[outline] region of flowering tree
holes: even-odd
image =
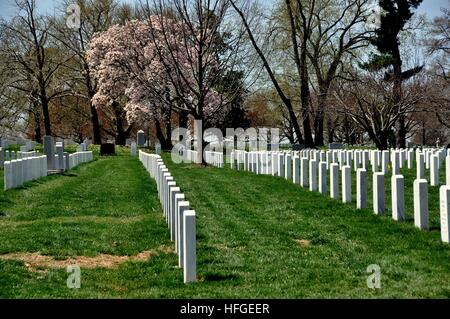
[[[148,21],[134,20],[122,25],[117,25],[94,37],[90,44],[90,49],[86,54],[94,76],[98,82],[98,91],[93,98],[93,102],[96,107],[109,107],[115,104],[124,104],[128,122],[141,124],[151,120],[156,121],[158,134],[159,123],[163,122],[166,129],[166,136],[161,136],[160,129],[158,136],[164,147],[170,147],[170,119],[173,111],[185,111],[199,118],[199,110],[196,106],[198,98],[194,90],[196,79],[196,73],[189,61],[197,55],[195,47],[180,46],[179,42],[187,40],[184,37],[188,31],[183,23],[163,16],[150,16]],[[210,125],[223,116],[222,112],[225,98],[212,88],[206,87],[201,110],[201,119],[206,119]],[[209,57],[212,66],[216,65],[214,58]],[[170,29],[170,37],[167,35]]]

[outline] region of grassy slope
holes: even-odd
[[[430,189],[431,232],[417,231],[412,224],[411,173],[405,171],[407,190],[408,222],[394,223],[389,216],[379,217],[373,215],[370,209],[357,211],[354,207],[305,190],[282,179],[225,169],[199,168],[194,165],[176,165],[169,162],[166,155],[166,162],[198,216],[198,270],[200,281],[190,285],[182,285],[182,273],[177,267],[175,254],[159,255],[146,262],[128,262],[115,269],[82,270],[82,289],[72,290],[65,287],[67,275],[64,270],[49,270],[45,273],[29,273],[21,262],[0,261],[0,296],[9,297],[276,297],[450,297],[450,247],[439,243],[437,189]],[[85,165],[74,171],[77,176],[51,177],[44,182],[36,182],[23,189],[4,194],[0,190],[0,210],[6,216],[0,217],[0,253],[15,251],[37,251],[59,257],[78,255],[94,255],[98,253],[130,254],[168,244],[168,233],[162,221],[159,204],[154,196],[155,188],[136,159],[118,157],[113,159],[104,159]],[[366,267],[371,264],[380,264],[382,273],[382,290],[372,291],[366,287]],[[304,248],[296,243],[301,238],[312,242]]]

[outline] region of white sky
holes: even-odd
[[[450,0],[424,0],[418,10],[419,13],[423,13],[427,14],[431,18],[440,15],[440,8],[444,7],[450,9]],[[49,14],[53,14],[58,9],[57,7],[60,2],[59,0],[36,0],[38,5],[39,12],[44,12]],[[16,10],[14,4],[14,0],[0,0],[0,17],[9,18],[15,14]],[[124,2],[132,4],[135,3],[139,3],[139,0],[119,0],[120,2]],[[261,0],[269,4],[276,0]]]

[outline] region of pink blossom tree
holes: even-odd
[[[93,102],[96,107],[108,108],[118,103],[124,103],[128,122],[142,124],[147,121],[164,122],[166,129],[166,137],[159,136],[167,145],[170,141],[170,121],[173,110],[184,110],[192,114],[195,109],[191,106],[195,98],[186,90],[181,87],[184,80],[190,86],[194,85],[195,75],[187,61],[187,56],[195,54],[195,48],[188,51],[179,50],[177,42],[183,40],[175,35],[184,33],[180,29],[183,25],[167,18],[164,22],[158,17],[154,16],[148,21],[133,20],[124,25],[117,25],[98,35],[91,42],[87,57],[94,76],[98,82],[98,91],[93,98]],[[206,95],[203,113],[211,122],[215,119],[220,117],[220,110],[223,105],[224,98],[211,88]],[[163,40],[164,34],[158,31],[158,23],[163,23],[172,28],[174,36],[169,40]],[[184,68],[170,67],[176,55],[177,61]]]
[[[223,42],[219,41],[220,28],[227,6],[217,5],[215,11],[202,7],[183,6],[174,2],[169,10],[164,6],[156,6],[160,10],[148,10],[147,20],[133,20],[121,26],[115,26],[104,32],[97,35],[91,42],[87,57],[95,78],[98,82],[99,89],[93,100],[97,107],[107,106],[122,101],[129,122],[141,124],[148,121],[163,122],[166,129],[166,144],[162,147],[170,147],[170,122],[173,112],[181,114],[190,114],[194,119],[203,121],[204,126],[213,126],[223,118],[233,94],[229,90],[227,94],[215,88],[226,68],[230,69],[230,63],[238,60],[235,55],[233,59],[224,55]],[[235,43],[233,54],[237,55],[239,46]],[[171,16],[166,15],[168,11],[172,12]]]

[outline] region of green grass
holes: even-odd
[[[172,164],[168,155],[164,155],[165,161],[197,215],[198,282],[188,285],[182,284],[182,271],[176,267],[176,255],[172,253],[156,255],[145,262],[127,262],[114,269],[81,269],[81,289],[67,289],[66,284],[67,274],[65,270],[43,269],[39,272],[30,272],[21,261],[0,261],[0,297],[49,297],[194,298],[228,297],[233,298],[410,298],[450,298],[450,246],[440,243],[437,188],[430,188],[431,231],[416,230],[412,221],[412,172],[404,170],[407,199],[407,222],[394,222],[387,211],[385,216],[375,216],[371,209],[355,210],[355,204],[344,204],[317,193],[312,193],[283,179],[224,169],[204,168],[189,164]],[[17,252],[39,252],[59,258],[71,256],[94,256],[98,254],[129,255],[163,246],[171,245],[167,228],[164,223],[154,184],[137,159],[125,155],[111,158],[100,158],[96,161],[79,167],[68,176],[50,177],[27,185],[23,188],[0,194],[0,253]],[[380,290],[368,290],[366,268],[372,264],[380,264],[382,275]],[[301,239],[310,241],[309,246],[301,246],[296,241]],[[389,187],[385,206],[390,207]]]

